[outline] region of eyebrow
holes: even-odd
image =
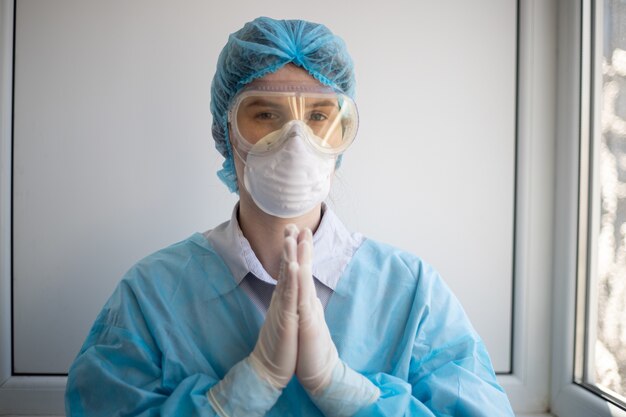
[[[286,107],[285,104],[276,102],[271,100],[260,98],[256,98],[251,101],[245,103],[245,107],[251,107],[258,106],[276,108],[282,108]]]
[[[289,107],[288,103],[278,102],[274,100],[263,98],[256,98],[245,102],[245,108],[258,107],[268,107],[274,109],[280,109],[284,108]],[[320,100],[312,102],[306,102],[305,107],[308,108],[333,107],[340,107],[336,101],[325,99]]]
[[[323,100],[325,101],[320,101],[306,104],[306,107],[338,107],[338,103],[336,101],[328,100]]]

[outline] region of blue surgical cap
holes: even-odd
[[[212,132],[216,148],[225,158],[222,169],[218,172],[218,176],[228,187],[231,192],[237,192],[237,183],[232,151],[228,138],[228,110],[233,98],[242,87],[254,80],[279,69],[289,63],[294,64],[305,69],[320,82],[354,98],[355,80],[352,60],[342,39],[335,35],[324,25],[301,20],[276,20],[266,17],[260,17],[246,24],[243,28],[230,35],[227,43],[220,54],[211,87],[211,112],[213,117]]]

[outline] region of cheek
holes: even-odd
[[[254,144],[266,134],[265,130],[257,125],[249,121],[245,118],[238,118],[237,124],[239,133],[249,144]]]

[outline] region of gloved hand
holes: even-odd
[[[221,381],[209,390],[207,396],[214,410],[221,416],[262,416],[271,408],[295,372],[302,385],[318,408],[327,416],[349,417],[378,399],[380,391],[373,383],[340,360],[324,318],[323,308],[316,294],[312,273],[312,232],[308,229],[298,232],[296,225],[288,225],[285,231],[285,242],[279,279],[257,342],[251,354],[233,367]],[[250,403],[251,394],[256,400],[255,404]]]
[[[380,395],[380,390],[371,381],[352,369],[340,359],[324,317],[324,311],[320,301],[317,297],[312,275],[312,232],[308,229],[303,229],[298,235],[297,257],[299,266],[298,273],[298,314],[299,318],[298,351],[296,374],[300,382],[319,409],[327,416],[351,416],[363,408],[377,401]]]
[[[232,367],[222,380],[207,391],[207,398],[212,407],[220,417],[262,417],[277,401],[283,389],[293,376],[296,366],[298,335],[298,325],[297,302],[298,297],[297,228],[292,225],[285,230],[285,240],[278,283],[275,289],[255,347],[249,356]]]
[[[254,349],[249,357],[250,362],[260,377],[266,379],[275,387],[280,389],[284,388],[293,376],[296,366],[298,339],[298,314],[297,310],[298,290],[298,279],[297,244],[298,228],[294,225],[288,225],[285,230],[285,241],[278,283],[273,293],[264,324],[260,332],[259,337]]]
[[[298,346],[298,357],[296,371],[299,381],[306,390],[315,395],[329,384],[333,370],[339,360],[337,350],[332,340],[324,318],[324,311],[320,301],[317,297],[312,276],[312,233],[308,228],[301,231],[298,235],[297,260],[299,265],[298,274],[298,307],[299,323]]]

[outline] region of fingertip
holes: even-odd
[[[295,224],[291,223],[286,225],[284,231],[284,235],[285,237],[290,236],[297,236],[299,232],[299,230],[297,226]]]
[[[310,229],[308,228],[304,228],[300,230],[297,237],[298,237],[298,242],[309,240],[312,235]]]

